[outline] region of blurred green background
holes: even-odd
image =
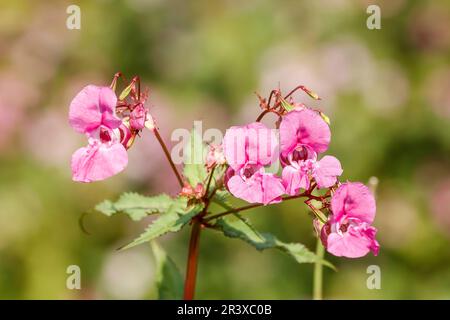
[[[177,193],[177,185],[152,135],[144,135],[129,152],[131,162],[124,172],[107,181],[91,184],[77,184],[71,181],[69,162],[72,152],[86,142],[69,127],[67,118],[68,106],[72,98],[86,84],[109,84],[115,71],[121,71],[130,78],[137,73],[151,90],[149,105],[167,141],[174,128],[190,128],[194,120],[203,120],[203,128],[221,128],[254,120],[259,110],[254,90],[266,96],[270,90],[279,86],[285,91],[303,83],[324,99],[317,105],[331,118],[333,136],[329,152],[340,159],[344,168],[343,179],[366,181],[373,175],[379,179],[376,225],[381,249],[378,257],[368,256],[356,260],[327,257],[339,268],[339,272],[325,271],[324,298],[381,299],[450,299],[450,3],[446,1],[369,0],[261,1],[112,0],[86,1],[13,1],[0,0],[0,298],[45,299],[155,298],[155,267],[150,247],[144,245],[122,252],[115,250],[139,234],[147,225],[133,223],[124,216],[106,217],[90,210],[104,198],[115,199],[122,191],[133,190],[147,194],[163,192]],[[312,288],[312,266],[297,264],[286,255],[270,251],[261,253],[244,243],[205,231],[202,235],[197,294],[200,299],[234,298],[310,299]],[[261,231],[273,231],[281,240],[301,242],[314,250],[315,243],[310,217],[301,202],[289,202],[245,213]],[[160,242],[184,272],[189,234],[186,227],[181,233],[165,236]],[[381,7],[382,30],[369,30],[366,26],[368,4],[377,4]],[[67,290],[66,285],[68,265],[81,266],[82,290]],[[75,3],[81,7],[81,30],[68,30],[66,7]],[[380,291],[366,288],[367,266],[380,265],[382,278]],[[81,230],[78,221],[83,212],[92,212],[83,219],[89,236]],[[311,103],[305,95],[298,95],[304,102]]]

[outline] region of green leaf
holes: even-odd
[[[177,232],[196,215],[202,211],[204,207],[204,204],[198,204],[192,205],[186,209],[187,203],[187,198],[181,197],[175,200],[165,213],[163,213],[151,223],[143,233],[131,243],[121,248],[121,251],[152,240],[169,232]]]
[[[229,199],[231,196],[231,195],[228,191],[224,190],[217,190],[212,199],[213,202],[219,205],[227,210],[231,210],[233,209],[232,205],[229,201]]]
[[[112,216],[113,214],[117,213],[117,211],[114,206],[113,202],[112,202],[109,200],[104,200],[104,201],[96,205],[95,210],[96,210],[108,216]]]
[[[158,299],[163,300],[181,300],[183,297],[183,279],[179,270],[174,262],[159,245],[155,241],[151,241],[152,250],[155,257],[157,268],[156,279],[156,283],[158,291]]]
[[[232,238],[238,238],[250,244],[260,251],[267,249],[274,248],[286,253],[296,260],[299,263],[314,263],[319,262],[333,269],[335,268],[332,264],[325,260],[321,259],[303,245],[299,243],[284,243],[271,234],[267,233],[260,233],[253,228],[248,221],[244,220],[242,217],[229,216],[217,219],[215,226],[218,230],[222,231],[225,236]]]
[[[103,213],[108,216],[111,216],[117,213],[122,212],[128,215],[132,220],[137,221],[141,220],[149,214],[164,212],[172,205],[175,200],[165,194],[151,197],[145,196],[135,193],[123,193],[115,203],[108,200],[103,201],[95,207],[96,210]]]
[[[206,168],[205,163],[206,148],[202,141],[202,137],[194,128],[191,132],[190,138],[184,150],[184,169],[183,174],[187,179],[191,186],[195,187],[199,183],[203,183],[207,176],[207,172]]]

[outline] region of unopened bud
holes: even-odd
[[[204,195],[205,192],[204,187],[202,183],[198,183],[195,188],[194,191],[194,195],[196,199],[201,199]]]
[[[120,141],[123,146],[127,149],[129,149],[133,144],[135,140],[136,134],[132,132],[128,118],[124,118],[121,125],[120,125],[118,129],[120,136]]]
[[[142,130],[145,126],[148,110],[144,107],[142,103],[140,103],[134,107],[130,114],[130,127],[136,130]]]
[[[191,197],[192,196],[194,192],[192,186],[186,183],[183,187],[180,193],[178,194],[181,196]]]
[[[222,165],[226,163],[225,155],[224,155],[222,146],[221,145],[217,146],[213,145],[211,145],[210,144],[208,153],[206,159],[206,164],[208,169],[210,169],[215,166],[218,165]]]

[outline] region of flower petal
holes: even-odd
[[[263,203],[263,191],[261,181],[260,179],[250,178],[245,180],[239,175],[233,175],[228,181],[227,186],[230,192],[236,197],[244,200],[250,203]]]
[[[307,174],[300,169],[296,168],[292,166],[286,166],[282,172],[282,180],[287,194],[292,195],[296,195],[302,187],[304,189],[309,189],[309,178]]]
[[[263,197],[262,202],[264,205],[276,203],[281,202],[282,200],[281,196],[285,193],[285,189],[282,183],[281,179],[273,174],[267,173],[263,173],[262,175]]]
[[[375,240],[376,228],[368,226],[370,227],[364,227],[361,231],[350,227],[348,231],[342,234],[332,233],[327,237],[327,251],[336,256],[342,256],[350,258],[358,258],[366,255],[370,250],[377,256],[379,248],[378,242]]]
[[[116,128],[120,125],[121,120],[115,116],[115,108],[117,99],[114,92],[108,87],[100,87],[93,85],[88,85],[81,90],[75,97],[70,104],[69,119],[69,123],[77,132],[84,133],[88,133],[96,129],[102,124],[112,129]]]
[[[227,187],[231,194],[250,203],[262,203],[265,205],[280,202],[281,198],[285,191],[280,178],[277,177],[273,174],[265,173],[262,168],[251,176],[247,178],[237,174],[227,179]]]
[[[264,124],[257,122],[250,124],[246,126],[247,130],[246,134],[247,136],[247,143],[246,150],[247,156],[249,163],[254,164],[262,165],[263,166],[268,165],[275,160],[275,156],[278,146],[277,136],[274,131],[268,128]]]
[[[305,109],[292,111],[285,115],[282,120],[280,126],[280,147],[282,155],[286,156],[291,152],[299,145],[309,146],[313,150],[318,153],[326,151],[329,144],[331,135],[329,127],[325,121],[321,117],[318,113],[310,109],[305,108]]]
[[[333,213],[333,217],[335,220],[339,220],[343,218],[356,218],[367,223],[371,224],[374,219],[376,211],[376,205],[374,197],[368,188],[364,184],[357,182],[348,182],[341,185],[335,192],[331,201],[331,208]]]
[[[246,152],[246,138],[247,132],[245,126],[233,126],[226,130],[223,140],[223,148],[225,156],[227,162],[231,168],[237,171],[245,165],[248,160]]]
[[[73,154],[71,163],[73,180],[79,182],[90,182],[103,180],[117,174],[125,168],[128,162],[128,156],[126,151],[122,144],[118,143],[114,143],[110,145],[99,143],[94,143],[79,149]]]
[[[312,174],[319,188],[327,188],[332,186],[337,182],[337,177],[341,175],[343,171],[340,163],[338,159],[332,156],[324,156],[320,161],[316,162],[315,167]]]

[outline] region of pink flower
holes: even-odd
[[[69,122],[76,131],[87,135],[89,143],[87,147],[79,148],[72,156],[72,160],[71,164],[73,181],[82,182],[89,182],[102,180],[117,174],[125,168],[128,162],[128,156],[125,148],[121,142],[121,136],[127,136],[128,129],[116,115],[115,110],[117,99],[115,93],[108,87],[99,87],[92,85],[88,85],[80,91],[72,101],[70,106],[69,117]],[[131,140],[127,137],[127,143]]]
[[[370,251],[377,256],[379,249],[379,245],[375,238],[377,230],[371,225],[374,219],[376,210],[375,200],[369,189],[361,183],[355,183],[349,182],[341,185],[335,192],[331,201],[331,206],[332,214],[327,222],[323,227],[321,231],[321,239],[328,252],[336,256],[343,256],[351,258],[356,258],[364,256]]]
[[[78,149],[74,154],[73,153],[71,167],[73,180],[79,182],[90,182],[103,180],[112,176],[122,171],[127,166],[128,160],[128,155],[124,146],[119,142],[117,137],[114,137],[114,133],[102,127],[101,130],[105,130],[103,135],[109,138],[105,139],[101,139],[89,138],[89,146]]]
[[[339,160],[331,156],[326,156],[317,162],[317,154],[327,150],[330,139],[330,131],[327,124],[318,113],[310,109],[304,108],[302,109],[297,109],[285,115],[282,120],[280,126],[281,161],[284,166],[282,174],[284,185],[288,194],[293,195],[297,194],[301,188],[308,189],[310,185],[311,178],[315,178],[318,188],[325,188],[333,186],[343,171]]]
[[[257,122],[242,126],[233,126],[227,130],[223,140],[223,148],[226,160],[230,167],[237,171],[248,164],[259,166],[263,166],[268,165],[273,162],[276,156],[276,152],[278,147],[277,137],[274,131],[268,128],[264,124]]]
[[[275,133],[260,123],[256,122],[245,126],[235,126],[227,130],[223,142],[223,147],[226,160],[230,167],[226,175],[225,183],[229,191],[235,196],[251,203],[259,203],[268,204],[282,201],[281,197],[285,192],[281,179],[275,175],[265,172],[264,166],[271,164],[277,154],[276,151],[278,147],[277,139]]]
[[[240,169],[237,173],[231,168],[229,168],[227,174],[227,179],[226,184],[229,191],[236,197],[244,200],[250,203],[263,203],[264,205],[281,202],[281,197],[285,192],[285,191],[280,178],[273,174],[265,173],[264,168],[252,165],[250,165]]]
[[[144,104],[140,103],[138,105],[134,107],[130,114],[130,122],[131,128],[135,129],[136,130],[141,130],[145,127],[145,123],[147,119],[147,109],[142,105]]]
[[[300,110],[293,110],[285,115],[280,125],[280,149],[282,157],[286,157],[297,149],[305,147],[316,153],[322,153],[327,150],[330,140],[331,135],[330,130],[327,124],[316,111],[305,108]]]
[[[111,129],[119,128],[121,121],[115,114],[115,109],[117,101],[117,98],[114,92],[108,87],[100,87],[92,85],[88,85],[79,92],[72,101],[70,105],[69,118],[70,125],[79,133],[90,133],[102,125]]]

